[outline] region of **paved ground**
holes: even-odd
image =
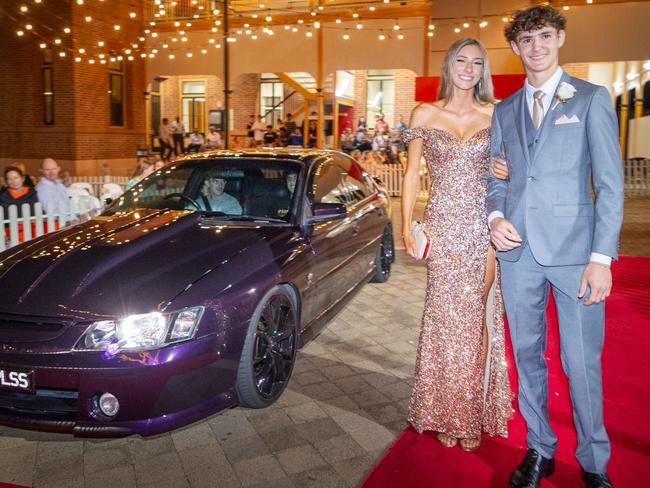
[[[404,428],[426,278],[426,269],[400,252],[389,282],[382,285],[368,284],[319,337],[300,352],[289,389],[275,405],[264,410],[232,409],[172,433],[144,439],[136,436],[117,440],[80,440],[67,436],[0,428],[0,481],[38,487],[215,487],[355,487],[395,438]],[[650,255],[650,199],[628,201],[621,250],[623,254]],[[399,202],[395,202],[395,216],[398,221]],[[423,202],[418,202],[417,212],[421,212]],[[396,234],[400,233],[400,224],[396,223]]]

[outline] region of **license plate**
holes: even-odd
[[[25,393],[34,393],[35,374],[33,370],[29,371],[2,367],[0,365],[0,390],[15,391]]]

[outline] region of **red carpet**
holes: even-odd
[[[612,444],[612,455],[608,471],[615,488],[649,487],[650,458],[650,257],[624,257],[613,264],[614,290],[606,305],[606,336],[603,357],[603,378],[605,417],[606,425]],[[509,426],[509,439],[484,437],[482,446],[474,453],[467,453],[458,448],[446,449],[429,433],[419,435],[409,427],[397,440],[362,484],[362,488],[445,488],[484,487],[505,488],[510,473],[522,458],[525,451],[525,425],[518,411]],[[580,468],[574,456],[576,442],[567,383],[560,365],[556,318],[553,312],[549,328],[547,354],[549,370],[549,405],[552,424],[559,441],[556,457],[556,472],[550,479],[542,481],[542,487],[570,488],[583,486],[580,480]],[[510,366],[512,384],[516,386],[516,371]],[[508,365],[513,366],[512,353],[508,350]]]

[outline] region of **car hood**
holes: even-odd
[[[0,255],[0,314],[65,318],[69,320],[98,320],[163,309],[167,303],[201,277],[264,240],[271,240],[292,230],[282,226],[265,226],[226,222],[208,223],[196,212],[146,209],[113,216],[103,216],[12,248]]]

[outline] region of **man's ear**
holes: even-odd
[[[518,46],[515,41],[510,41],[510,46],[512,50],[517,56],[521,56]]]
[[[566,38],[566,34],[565,30],[559,30],[558,33],[558,47],[562,47],[564,45]]]

